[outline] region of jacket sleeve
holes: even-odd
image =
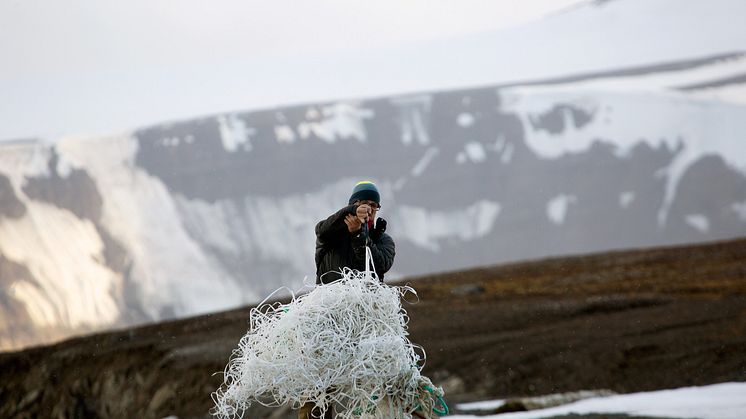
[[[373,244],[371,247],[371,251],[376,271],[384,274],[389,271],[389,270],[393,264],[395,256],[395,244],[393,239],[387,234],[383,233],[380,238],[377,244]]]
[[[356,205],[350,205],[341,209],[324,220],[320,221],[315,228],[315,232],[317,237],[321,243],[330,243],[340,239],[342,237],[348,233],[347,226],[344,222],[345,216],[348,214],[354,214],[356,210]]]
[[[390,269],[393,264],[395,256],[395,244],[393,240],[388,234],[382,233],[377,241],[368,240],[368,245],[371,250],[372,258],[376,272],[381,277]],[[366,238],[359,234],[353,238],[352,243],[357,266],[365,266],[365,248]]]

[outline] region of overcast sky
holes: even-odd
[[[220,112],[253,109],[301,102],[392,93],[416,89],[440,83],[471,85],[469,79],[433,80],[428,84],[400,79],[383,65],[387,50],[494,31],[533,20],[581,2],[577,0],[276,0],[267,1],[241,0],[50,0],[27,1],[0,0],[0,140],[39,137],[51,139],[67,134],[89,134],[112,133],[153,123]],[[374,68],[372,57],[381,57],[382,68]]]

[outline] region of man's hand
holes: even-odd
[[[362,204],[357,207],[356,214],[359,219],[360,219],[361,223],[366,222],[367,222],[369,216],[372,212],[372,208],[368,205],[366,204]]]
[[[363,223],[366,223],[369,217],[373,211],[370,205],[366,204],[361,204],[357,207],[355,215],[350,214],[346,215],[344,222],[347,226],[350,233],[354,233],[359,231],[362,227]]]
[[[350,233],[354,233],[360,230],[362,226],[362,221],[357,217],[351,214],[347,214],[344,221],[347,226]]]

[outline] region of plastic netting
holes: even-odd
[[[224,371],[224,384],[212,395],[215,402],[214,414],[221,417],[239,417],[253,402],[272,407],[288,404],[297,409],[309,402],[317,406],[322,413],[334,406],[338,418],[409,418],[416,409],[423,417],[431,417],[434,406],[443,394],[442,389],[434,387],[431,381],[420,373],[425,361],[425,350],[409,341],[407,329],[408,317],[401,305],[402,298],[416,298],[416,291],[408,286],[390,286],[381,282],[373,272],[343,269],[342,278],[330,284],[318,286],[307,294],[295,297],[287,304],[275,303],[261,304],[250,311],[250,329],[240,341]]]

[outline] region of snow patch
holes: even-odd
[[[159,142],[162,146],[167,147],[174,147],[178,146],[181,140],[176,136],[172,136],[174,137],[164,137],[159,140]]]
[[[746,417],[746,383],[726,383],[697,387],[692,387],[591,398],[560,406],[544,409],[484,416],[464,415],[452,415],[447,417],[453,419],[537,419],[574,414],[579,415],[594,414],[625,414],[633,416],[642,416],[711,419],[741,419]]]
[[[440,250],[439,240],[456,238],[465,241],[473,240],[487,235],[493,228],[501,209],[500,203],[485,200],[481,200],[467,207],[451,211],[432,211],[426,208],[402,205],[398,207],[394,216],[392,225],[396,225],[398,233],[396,237],[400,240],[408,240],[423,248],[436,252]]]
[[[508,143],[504,148],[503,152],[500,156],[500,160],[502,164],[507,164],[511,162],[512,160],[513,155],[514,151],[514,146],[512,143]]]
[[[103,261],[103,244],[94,225],[90,220],[80,219],[71,212],[40,201],[25,200],[27,213],[20,219],[3,219],[0,223],[0,252],[7,258],[28,268],[37,283],[13,282],[10,293],[24,304],[35,324],[42,327],[60,325],[74,328],[109,325],[120,317],[119,305],[113,296],[121,294],[122,277],[108,268]]]
[[[275,136],[278,142],[283,143],[291,143],[295,142],[296,138],[295,133],[291,127],[287,125],[279,125],[274,127]]]
[[[635,198],[635,192],[631,191],[625,191],[619,194],[619,204],[621,208],[626,209],[631,205]]]
[[[746,222],[746,201],[742,201],[744,202],[737,202],[732,204],[731,207],[732,211],[733,211],[738,215],[741,220],[742,221]]]
[[[25,183],[27,177],[51,177],[48,162],[51,155],[50,148],[39,142],[32,143],[3,144],[2,151],[0,154],[0,173],[3,173],[10,181],[14,188],[17,195],[22,196],[22,187]]]
[[[493,400],[487,400],[474,402],[462,403],[457,404],[455,407],[461,411],[480,411],[497,409],[505,404],[506,400],[502,399],[497,399]]]
[[[323,107],[320,121],[309,121],[301,122],[297,128],[301,138],[306,139],[312,134],[324,141],[332,144],[338,140],[353,138],[361,142],[367,142],[367,133],[364,126],[364,120],[374,118],[374,112],[370,109],[360,108],[356,104],[342,102]]]
[[[318,110],[314,107],[309,107],[311,108],[308,108],[305,115],[306,119],[317,119],[321,116]]]
[[[412,176],[418,177],[424,172],[426,168],[435,156],[439,153],[439,149],[436,147],[429,147],[423,156],[416,164],[411,171]]]
[[[696,229],[701,233],[705,233],[709,232],[710,223],[709,218],[702,214],[690,214],[685,217],[686,223]]]
[[[547,217],[556,225],[560,225],[564,224],[569,205],[577,202],[577,198],[573,195],[561,194],[552,199],[547,203],[546,210]]]
[[[231,114],[227,115],[221,115],[217,117],[221,139],[224,149],[229,152],[235,152],[240,148],[246,151],[251,151],[252,147],[250,140],[250,136],[256,133],[255,129],[246,126],[246,123],[235,115]]]
[[[401,140],[403,144],[410,145],[416,140],[418,144],[425,145],[430,144],[430,139],[428,131],[429,117],[432,99],[432,95],[416,95],[414,96],[404,96],[391,99],[391,104],[395,106],[399,111],[400,121]]]
[[[69,177],[73,170],[73,167],[67,159],[62,156],[58,156],[56,164],[55,171],[59,177],[65,178]]]
[[[235,206],[218,203],[213,204],[197,199],[188,199],[178,196],[176,203],[183,225],[192,237],[199,237],[200,243],[209,247],[234,256],[240,256],[242,248],[248,251],[253,250],[250,242],[244,239],[240,225],[235,225],[236,218],[240,216],[239,211]]]
[[[457,117],[457,121],[458,125],[465,128],[473,125],[475,121],[475,117],[470,113],[466,112],[462,113],[460,113]]]
[[[519,401],[529,410],[534,410],[569,404],[581,400],[597,397],[604,397],[617,394],[609,390],[598,390],[592,391],[584,390],[575,392],[559,393],[540,396],[524,397],[513,400]],[[477,413],[488,411],[493,411],[499,408],[509,401],[504,400],[490,400],[484,401],[458,404],[456,408],[460,411]]]
[[[484,148],[481,143],[477,142],[470,142],[465,145],[465,151],[466,155],[472,162],[477,163],[483,162],[486,158],[486,153]]]

